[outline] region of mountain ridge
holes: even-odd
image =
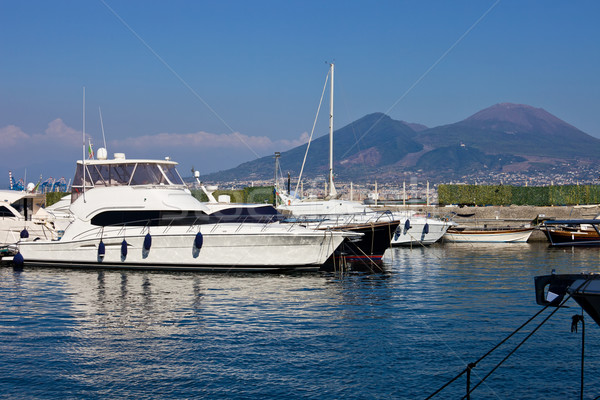
[[[368,114],[334,132],[334,170],[337,180],[369,181],[383,176],[387,179],[404,179],[407,174],[417,175],[439,180],[450,180],[466,174],[490,174],[515,171],[543,171],[554,167],[559,163],[576,166],[600,161],[600,140],[591,136],[544,110],[523,104],[499,103],[481,110],[461,121],[428,129],[424,125],[395,120],[383,113]],[[269,156],[242,164],[234,168],[207,175],[203,178],[208,181],[219,181],[267,179],[273,176],[273,157]],[[303,175],[310,178],[328,173],[329,137],[325,135],[314,140],[311,144]],[[298,176],[307,145],[303,145],[281,153],[281,166],[293,176]]]

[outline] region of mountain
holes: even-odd
[[[501,103],[483,110],[460,122],[430,129],[420,132],[418,141],[426,147],[436,148],[442,146],[449,146],[462,143],[479,149],[489,154],[507,153],[524,156],[561,157],[597,157],[600,140],[592,137],[561,120],[542,109],[524,105]]]
[[[422,151],[423,146],[414,140],[417,133],[404,122],[394,120],[382,113],[374,113],[366,116],[334,132],[334,157],[335,162],[334,170],[337,177],[341,179],[350,179],[367,171],[371,173],[380,167],[390,165],[411,153]],[[207,175],[203,179],[209,181],[228,181],[236,179],[267,179],[274,175],[274,165],[273,156],[268,156],[256,160],[244,163],[235,168]],[[312,141],[303,174],[306,176],[327,175],[329,166],[329,135],[324,135]],[[289,171],[292,176],[298,176],[306,150],[306,145],[303,145],[281,153],[281,163],[283,171]]]
[[[481,170],[500,170],[505,164],[517,163],[526,161],[525,158],[508,154],[487,154],[476,148],[468,147],[464,145],[453,145],[439,148],[423,154],[418,160],[416,164],[417,169],[423,170],[452,171],[458,173],[466,173],[470,171]]]
[[[401,180],[407,175],[417,175],[439,181],[455,179],[460,176],[482,174],[492,176],[501,172],[541,172],[556,168],[560,165],[575,169],[596,164],[600,161],[600,139],[594,138],[542,109],[520,104],[501,103],[482,110],[462,121],[438,127],[428,128],[423,125],[394,120],[385,114],[379,113],[370,114],[334,132],[334,170],[337,180],[370,181],[374,179]],[[270,156],[242,164],[235,168],[205,176],[206,181],[226,181],[248,179],[268,179],[274,175],[274,158]],[[311,143],[304,174],[305,178],[328,174],[329,137],[325,134]],[[289,171],[294,178],[298,176],[307,145],[303,145],[281,153],[281,165],[284,172]]]

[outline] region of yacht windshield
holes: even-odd
[[[133,186],[140,185],[185,185],[177,171],[174,164],[165,164],[153,162],[130,162],[106,163],[97,163],[91,162],[85,165],[85,174],[83,164],[78,163],[76,173],[73,182],[73,192],[72,201],[74,201],[83,190],[83,188],[129,185]]]
[[[184,185],[184,183],[178,172],[175,167],[175,165],[162,165],[162,168],[164,172],[171,184],[178,185]]]
[[[168,183],[157,164],[151,163],[140,163],[137,164],[131,180],[131,185],[143,185],[160,184],[164,185]]]

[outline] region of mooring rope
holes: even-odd
[[[476,361],[468,364],[466,368],[433,393],[426,398],[426,400],[434,397],[464,374],[467,373],[467,379],[470,379],[470,371],[479,363],[493,352],[547,309],[552,304],[547,304],[540,310],[495,346]],[[485,376],[474,386],[472,388],[468,387],[466,395],[461,398],[463,399],[469,399],[471,393],[478,387],[494,372],[540,328],[571,298],[571,294],[567,294],[561,303],[536,327],[503,359]],[[587,280],[574,291],[576,292],[587,283]]]
[[[549,303],[525,322],[476,361],[467,365],[467,367],[437,390],[426,398],[426,400],[432,398],[439,393],[467,372],[467,385],[470,382],[470,371],[478,365],[481,361],[492,353],[513,336],[527,325],[548,308],[552,305]],[[483,383],[488,378],[511,356],[540,328],[571,298],[571,294],[567,293],[565,297],[555,309],[537,326],[505,357],[485,376],[474,386],[471,388],[467,386],[467,394],[460,399],[470,399],[471,393]],[[589,283],[590,279],[588,278],[572,292],[575,293]],[[582,365],[581,388],[581,396],[583,399],[583,348],[582,350]],[[600,399],[600,395],[596,399]]]
[[[377,263],[368,255],[358,246],[355,244],[351,242],[350,243],[354,245],[354,246],[359,252],[363,254],[366,259],[371,263],[367,264],[366,264],[369,269],[372,272],[370,273],[375,273],[375,271],[372,267],[371,269],[371,265],[376,266],[377,266]]]
[[[507,355],[483,378],[479,381],[476,385],[469,389],[466,395],[461,398],[465,399],[469,397],[470,393],[474,391],[478,387],[490,376],[511,356],[543,325],[557,312],[560,306],[554,310],[536,327]],[[561,305],[564,304],[564,300]],[[569,296],[565,301],[568,300]]]

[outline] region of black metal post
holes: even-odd
[[[469,400],[470,400],[470,384],[471,372],[472,368],[476,365],[473,363],[469,363],[466,370],[466,391],[467,389],[466,395],[466,399]]]
[[[581,378],[580,395],[580,399],[583,400],[584,386],[584,367],[585,345],[585,323],[583,315],[583,311],[580,320],[582,324],[582,338],[581,359]]]

